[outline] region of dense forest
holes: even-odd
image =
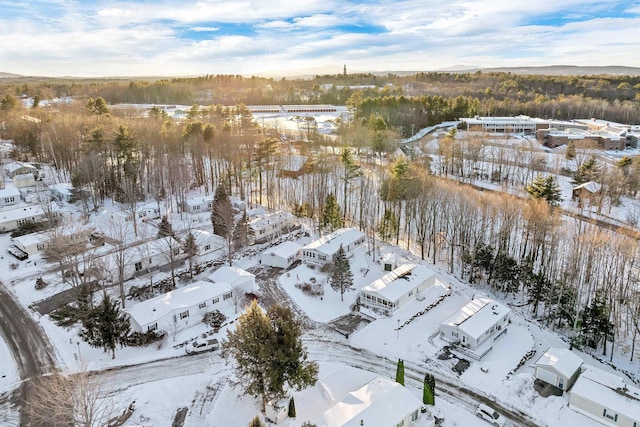
[[[574,217],[559,209],[552,198],[534,197],[527,198],[476,190],[469,185],[472,178],[496,183],[516,194],[535,183],[537,174],[552,177],[561,172],[574,175],[575,183],[593,179],[604,184],[603,199],[592,202],[604,210],[624,197],[637,198],[639,161],[628,157],[611,166],[592,157],[579,146],[572,155],[575,168],[567,171],[544,163],[534,152],[513,150],[476,137],[461,137],[452,132],[440,141],[438,151],[423,150],[424,155],[387,160],[399,136],[440,121],[476,114],[526,114],[559,118],[594,117],[639,123],[639,78],[600,76],[568,77],[520,76],[505,74],[454,74],[430,73],[407,77],[363,75],[319,76],[309,80],[280,80],[221,76],[141,82],[3,82],[0,115],[4,135],[16,142],[16,158],[54,164],[58,181],[71,181],[76,189],[77,202],[88,216],[109,198],[117,200],[133,213],[141,201],[155,201],[179,213],[191,191],[212,194],[220,185],[233,197],[289,211],[322,225],[327,201],[338,205],[340,225],[354,226],[366,232],[373,252],[377,239],[408,247],[429,261],[446,263],[449,271],[472,283],[510,297],[546,326],[566,332],[575,345],[592,347],[610,355],[613,341],[633,358],[640,325],[640,253],[635,233],[640,212],[629,212],[627,233]],[[353,108],[357,119],[343,124],[336,140],[313,139],[302,144],[279,141],[277,129],[258,129],[244,104],[274,103],[345,103]],[[184,122],[176,122],[154,108],[147,117],[117,115],[107,104],[121,102],[159,102],[210,105],[206,108],[191,107]],[[312,159],[313,171],[296,179],[278,177],[278,158],[291,153],[306,154]],[[52,96],[71,95],[84,98],[67,106],[22,108],[16,97],[24,95],[46,99]],[[343,85],[376,85],[365,89],[337,88]]]

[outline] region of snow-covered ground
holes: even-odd
[[[499,299],[499,295],[489,295],[488,290],[470,287],[447,273],[441,265],[429,265],[437,274],[440,283],[424,292],[422,301],[415,300],[400,309],[391,317],[375,320],[346,338],[334,332],[316,330],[304,338],[308,341],[323,340],[316,346],[310,346],[310,354],[320,363],[321,377],[342,369],[345,382],[364,374],[353,366],[360,364],[365,371],[377,369],[390,376],[394,375],[396,359],[403,358],[406,365],[418,370],[429,367],[469,388],[480,390],[504,404],[522,410],[547,426],[594,426],[598,424],[568,408],[567,397],[540,397],[533,388],[532,364],[549,346],[568,347],[563,337],[539,326],[512,304],[514,317],[507,334],[497,341],[492,351],[480,362],[471,361],[470,366],[460,376],[451,370],[452,363],[437,357],[445,343],[436,335],[438,325],[476,296],[485,295]],[[177,409],[183,407],[189,408],[185,426],[244,426],[260,412],[258,401],[243,394],[230,383],[231,376],[218,351],[203,357],[186,357],[180,344],[208,331],[201,322],[168,337],[164,342],[143,347],[118,348],[115,360],[99,349],[92,348],[78,338],[77,328],[62,329],[45,316],[32,312],[33,317],[44,329],[53,343],[62,369],[67,372],[79,371],[85,363],[92,370],[139,364],[141,373],[152,361],[165,360],[157,374],[147,379],[143,377],[117,383],[122,401],[136,401],[132,423],[148,426],[168,426]],[[307,316],[317,322],[326,323],[349,312],[360,289],[384,275],[383,267],[368,253],[366,245],[355,252],[351,264],[354,280],[354,289],[345,293],[343,301],[327,282],[327,277],[320,270],[301,265],[281,275],[277,281],[278,285]],[[49,275],[54,283],[54,275],[48,272],[54,267],[36,255],[25,262],[10,258],[5,249],[11,244],[9,235],[0,235],[0,270],[1,280],[25,307],[62,290],[62,285],[53,285],[42,290],[34,289],[35,278]],[[473,399],[466,397],[465,406],[445,395],[438,395],[433,413],[444,419],[443,426],[465,426],[486,425],[473,414]],[[325,409],[318,402],[317,389],[311,388],[295,395],[298,419],[285,421],[283,425],[297,427],[305,420],[314,418]],[[13,389],[19,380],[16,365],[4,343],[0,343],[0,392]],[[194,224],[204,229],[211,228],[207,213],[196,215],[174,214],[169,215],[175,231],[179,233]],[[389,363],[382,368],[351,357],[341,349],[344,345],[367,351]],[[381,244],[377,251],[396,260],[397,265],[419,260],[416,256],[396,247]],[[324,285],[323,296],[311,296],[302,292],[295,284],[312,282]],[[640,368],[625,356],[614,354],[615,365],[638,375]],[[246,268],[258,265],[259,253],[234,261],[235,266]],[[445,297],[441,303],[398,330],[397,328],[440,297]],[[561,177],[560,184],[565,200],[563,207],[572,207],[568,200],[571,190],[569,180]],[[610,216],[624,221],[625,206],[612,208]],[[230,304],[223,310],[230,321],[241,314]],[[533,348],[537,353],[520,368],[513,372],[523,357]],[[128,282],[128,287],[145,285],[150,278],[143,276]],[[416,396],[421,397],[420,384],[408,383],[408,387]],[[580,354],[587,364],[603,366],[588,354]],[[167,273],[154,273],[153,281],[166,277]],[[297,242],[306,245],[312,238],[302,236]],[[223,339],[231,322],[217,334]],[[205,278],[212,270],[208,269],[193,280]],[[221,252],[214,252],[206,260],[212,260],[221,256]],[[115,210],[115,206],[106,206],[105,210]]]

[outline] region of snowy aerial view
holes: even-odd
[[[513,2],[468,0],[320,1],[173,0],[27,1],[0,0],[0,427],[640,427],[640,54],[640,3],[618,0]]]

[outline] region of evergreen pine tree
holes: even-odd
[[[247,214],[245,209],[242,216],[235,226],[233,232],[233,240],[234,250],[236,251],[244,247],[248,244],[248,240],[249,222]]]
[[[216,188],[212,205],[212,211],[211,218],[214,234],[225,238],[232,233],[233,223],[233,213],[230,198],[224,185],[220,184]]]
[[[169,222],[167,216],[163,215],[160,223],[158,227],[158,233],[157,237],[166,237],[171,236],[173,235],[172,226]]]
[[[423,385],[423,404],[434,405],[435,403],[435,376],[431,374],[425,374]]]
[[[325,203],[323,209],[322,219],[321,224],[322,229],[332,231],[339,228],[343,226],[343,219],[335,196],[331,193],[326,196]]]
[[[404,386],[405,385],[404,376],[404,363],[402,359],[399,359],[397,364],[396,377],[396,382],[399,383]]]
[[[335,291],[340,292],[341,297],[341,301],[344,301],[343,294],[353,286],[353,276],[350,267],[350,263],[341,244],[334,257],[334,262],[330,271],[330,285]]]
[[[288,417],[293,418],[297,417],[296,416],[296,411],[295,406],[294,399],[295,398],[291,397],[288,408]]]
[[[96,348],[102,347],[105,352],[110,351],[115,359],[115,349],[117,345],[125,346],[127,342],[127,337],[130,331],[130,324],[129,320],[124,314],[120,312],[119,304],[114,304],[109,296],[105,291],[101,304],[93,310],[87,317],[83,323],[83,327],[80,333],[81,338],[91,346]]]
[[[574,185],[579,185],[591,181],[599,181],[602,176],[602,166],[593,154],[590,158],[579,166],[574,177]]]
[[[399,224],[395,214],[392,210],[386,209],[378,227],[378,233],[381,238],[386,241],[390,241],[394,236],[396,236]]]
[[[198,247],[196,243],[195,237],[191,231],[189,231],[185,239],[183,246],[183,250],[188,261],[190,277],[193,278],[193,261],[198,252]]]
[[[562,199],[560,189],[556,180],[552,175],[545,177],[539,174],[532,182],[525,187],[525,189],[530,196],[535,199],[545,199],[550,206],[557,206]]]

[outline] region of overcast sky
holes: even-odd
[[[101,0],[0,0],[0,71],[30,75],[113,76],[234,74],[255,75],[276,71],[295,72],[304,70],[319,74],[341,72],[344,63],[350,71],[419,71],[436,70],[458,65],[489,67],[502,66],[565,65],[603,66],[612,65],[640,66],[640,0],[401,0],[397,1],[317,0],[212,0],[190,1],[145,0],[125,1]]]

